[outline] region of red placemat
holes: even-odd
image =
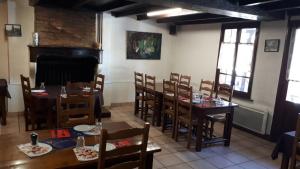
[[[70,131],[67,129],[60,129],[56,130],[50,130],[51,134],[51,138],[66,138],[71,137]]]
[[[48,93],[44,92],[40,93],[36,93],[37,96],[48,96]]]
[[[114,143],[117,148],[119,148],[131,145],[130,141],[126,139],[124,140],[119,141],[115,143]]]

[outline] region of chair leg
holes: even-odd
[[[166,126],[166,119],[167,121],[166,115],[167,114],[163,113],[162,127],[162,132],[164,132],[166,127],[165,124]]]
[[[179,123],[181,122],[177,121],[176,120],[175,131],[175,141],[178,142],[178,137]]]
[[[144,111],[144,104],[145,104],[143,100],[141,102],[141,111],[140,109],[141,113],[141,119],[143,119]]]
[[[207,118],[205,121],[205,132],[204,130],[205,134],[205,137],[208,138],[209,122],[209,120]]]
[[[29,129],[29,123],[28,125],[29,120],[28,119],[28,115],[27,111],[24,111],[25,125],[25,130],[28,131]]]
[[[188,130],[188,135],[187,146],[188,150],[190,147],[192,136],[192,125],[189,125]]]
[[[144,117],[144,121],[146,122],[147,121],[148,111],[148,104],[146,104],[145,107],[145,111],[143,115]]]
[[[176,137],[175,136],[175,131],[176,129],[175,130],[176,125],[176,123],[175,125],[176,121],[175,117],[172,117],[172,138]]]
[[[153,112],[152,117],[152,125],[155,126],[155,120],[157,116],[157,113],[155,107],[153,111],[152,109]]]
[[[210,133],[210,139],[214,138],[213,137],[214,127],[214,122],[215,124],[214,120],[209,121],[211,122]]]

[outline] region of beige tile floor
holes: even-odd
[[[221,168],[228,169],[280,169],[280,161],[281,157],[274,161],[270,157],[274,144],[237,129],[233,128],[232,135],[232,139],[230,147],[225,147],[222,145],[214,145],[203,148],[201,152],[195,152],[194,147],[194,142],[191,149],[186,149],[185,137],[181,137],[177,143],[171,138],[169,130],[162,134],[160,127],[151,127],[150,132],[150,139],[162,147],[162,152],[156,153],[154,157],[154,169],[217,169]],[[112,113],[112,117],[108,119],[103,119],[103,121],[125,121],[134,127],[142,127],[143,121],[133,115],[133,105],[123,105],[121,106],[117,106],[110,108]],[[5,126],[0,126],[0,135],[19,132],[24,132],[24,117],[19,113],[9,113],[7,120],[9,125]],[[219,135],[222,133],[223,126],[219,123],[216,127],[216,134]]]

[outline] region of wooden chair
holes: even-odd
[[[144,169],[146,166],[145,162],[147,146],[149,134],[150,125],[149,123],[145,123],[144,128],[135,128],[124,130],[118,131],[114,133],[108,133],[106,129],[102,129],[100,138],[99,155],[98,169],[103,169],[107,167],[107,168],[112,169],[131,169],[135,168]],[[131,145],[120,147],[110,151],[106,151],[106,143],[109,141],[119,140],[131,138],[133,139],[139,137],[143,137],[139,140],[135,140],[133,141],[136,142]],[[124,162],[119,163],[115,165],[109,166],[107,166],[106,161],[110,159],[117,158],[127,159],[126,157],[132,156],[134,154],[138,156],[139,157],[135,160],[124,160]]]
[[[175,140],[178,141],[178,131],[180,126],[186,126],[188,129],[187,148],[191,148],[190,147],[192,136],[192,130],[194,126],[197,126],[197,121],[194,117],[193,119],[192,110],[192,104],[193,106],[192,99],[192,87],[188,87],[184,85],[178,85],[177,88],[177,104],[176,108],[177,114],[176,126],[175,135]]]
[[[70,95],[65,98],[63,98],[59,96],[57,99],[57,119],[58,127],[72,127],[76,125],[85,124],[93,124],[95,123],[94,112],[94,96],[92,95],[74,95],[70,96]]]
[[[190,85],[191,76],[181,75],[180,78],[179,84],[182,85],[189,87]]]
[[[155,119],[158,113],[157,111],[158,103],[159,105],[156,93],[155,82],[155,76],[150,76],[146,74],[145,77],[145,94],[146,92],[145,99],[145,109],[143,117],[144,117],[144,121],[147,121],[147,118],[151,115],[147,113],[149,113],[149,108],[152,112],[152,124],[153,126],[155,123]]]
[[[211,97],[213,96],[214,88],[214,83],[213,81],[205,80],[202,79],[201,81],[199,90],[203,95]]]
[[[300,114],[299,112],[297,119],[295,135],[293,146],[292,157],[291,155],[290,169],[296,169],[297,167],[296,165],[297,161],[300,161],[300,157],[299,153],[300,147]]]
[[[163,80],[163,104],[162,109],[163,115],[162,132],[164,132],[167,127],[168,123],[167,121],[169,117],[172,121],[172,136],[174,139],[175,133],[176,115],[176,86],[175,82]]]
[[[170,76],[170,80],[171,82],[175,82],[177,85],[179,82],[180,75],[177,73],[173,73],[171,72]]]
[[[31,110],[31,91],[30,81],[29,77],[26,77],[22,75],[20,75],[21,81],[22,90],[24,103],[24,110],[25,124],[25,128],[27,132],[29,130],[29,126],[30,124],[32,125],[32,129],[34,129],[35,119],[35,117],[33,117],[33,114]]]
[[[225,84],[219,84],[217,87],[217,89],[215,97],[226,101],[231,102],[233,94],[233,87],[229,85]],[[206,116],[207,121],[210,122],[210,127],[208,129],[210,134],[209,138],[211,139],[213,137],[214,127],[215,122],[224,122],[226,117],[226,115],[224,112],[223,114],[219,114],[211,115]]]
[[[136,116],[140,111],[140,113],[141,118],[143,118],[144,104],[144,78],[142,73],[134,72],[135,80],[135,108],[134,112]]]
[[[95,76],[94,88],[100,91],[101,92],[105,91],[104,90],[104,84],[105,76],[103,74],[99,74]]]

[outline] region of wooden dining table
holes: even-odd
[[[0,137],[0,168],[10,168],[33,169],[42,169],[65,168],[96,168],[97,164],[97,160],[82,162],[78,161],[72,149],[73,148],[68,148],[56,150],[55,149],[49,153],[45,155],[38,157],[30,158],[18,149],[17,146],[18,145],[30,142],[30,132],[26,132],[22,133],[17,133],[2,135]],[[158,145],[154,143],[149,140],[147,149],[146,158],[146,163],[147,169],[152,169],[153,161],[153,157],[154,153],[162,151]],[[107,129],[109,133],[110,132],[115,132],[124,129],[133,128],[125,122],[109,122],[107,123],[103,123],[103,128]],[[85,136],[86,145],[94,145],[99,143],[99,136]],[[50,130],[42,130],[36,131],[38,134],[38,139],[41,140],[47,139],[51,137]],[[111,159],[106,163],[112,164],[116,164],[125,159],[119,158]],[[127,159],[133,159],[138,158],[137,154],[133,154]],[[137,142],[138,140],[132,139],[128,141]]]
[[[55,106],[56,108],[56,100],[57,98],[60,94],[61,86],[46,86],[45,91],[46,92],[40,93],[32,92],[32,103],[34,107],[35,112],[41,112],[45,113],[46,111],[47,121],[47,126],[49,127],[53,127],[53,111],[56,111]],[[95,118],[96,117],[101,117],[102,112],[101,108],[103,104],[103,93],[97,90],[94,90],[93,94],[95,98],[94,109]],[[67,89],[67,93],[70,94],[83,94],[83,91],[80,89],[76,90],[72,89],[73,90]]]
[[[221,104],[217,103],[216,101],[210,100],[208,101],[204,101],[200,103],[194,103],[192,112],[193,114],[197,119],[198,123],[197,127],[196,140],[196,151],[201,151],[203,143],[204,144],[210,144],[214,143],[223,142],[225,146],[230,146],[231,134],[233,123],[234,109],[239,105],[234,103],[225,101],[223,100]],[[223,137],[221,138],[216,138],[209,140],[203,140],[203,134],[202,136],[203,131],[204,119],[205,119],[207,115],[218,114],[223,114],[225,113],[226,115],[226,119],[224,125]],[[161,83],[156,83],[155,89],[157,97],[159,100],[159,109],[158,114],[156,118],[157,123],[161,123],[163,98],[163,84]]]

